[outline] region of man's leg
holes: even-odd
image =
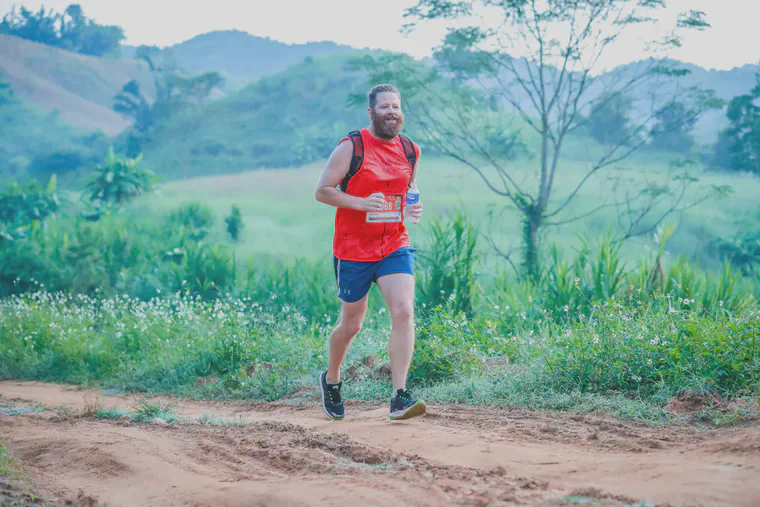
[[[329,364],[326,377],[327,383],[338,383],[340,380],[340,369],[353,338],[360,332],[366,313],[368,301],[368,295],[365,295],[360,301],[348,303],[341,300],[342,309],[340,318],[337,326],[333,331],[330,337],[329,356]]]
[[[413,275],[406,273],[394,273],[379,277],[377,281],[385,300],[392,318],[392,326],[389,349],[389,353],[391,365],[393,389],[394,393],[399,389],[405,389],[409,369],[413,353],[415,337],[414,324],[414,295],[415,281]]]

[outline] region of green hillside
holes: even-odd
[[[103,134],[87,132],[76,128],[61,120],[59,114],[46,112],[36,105],[19,97],[10,85],[6,92],[0,91],[0,179],[25,179],[31,176],[46,181],[53,172],[65,182],[74,177],[78,171],[100,160],[104,152],[107,141]],[[0,73],[0,83],[4,82],[4,76]]]
[[[359,73],[345,69],[350,57],[337,55],[308,59],[279,74],[263,77],[256,83],[198,110],[181,115],[153,132],[144,150],[146,163],[159,173],[172,177],[186,177],[264,168],[297,166],[327,156],[340,138],[349,131],[366,125],[367,119],[364,107],[347,105],[348,93],[366,93],[366,79]]]
[[[755,86],[755,76],[760,70],[760,64],[748,64],[728,70],[707,69],[691,64],[674,62],[681,68],[689,72],[678,81],[678,86],[682,89],[695,86],[705,90],[711,90],[715,91],[715,96],[728,102],[735,96],[748,93]],[[728,125],[725,108],[706,112],[695,124],[694,135],[698,143],[711,144],[715,142],[720,131]],[[630,79],[642,68],[647,65],[647,59],[618,67],[600,76],[600,80],[619,80],[624,82]],[[648,102],[645,100],[635,105],[636,110],[631,113],[635,115],[648,115]]]
[[[116,135],[129,125],[128,121],[111,109],[113,98],[126,82],[136,79],[150,98],[154,95],[153,81],[144,62],[114,58],[102,58],[82,55],[54,47],[8,35],[0,35],[0,72],[4,75],[3,79],[11,84],[17,96],[32,102],[48,113],[58,110],[63,120],[84,130],[101,130],[109,135]]]

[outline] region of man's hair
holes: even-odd
[[[371,88],[368,94],[368,105],[370,109],[374,110],[377,102],[377,94],[384,92],[391,92],[396,94],[400,97],[400,93],[398,89],[394,85],[388,84],[378,84]]]

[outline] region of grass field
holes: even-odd
[[[298,168],[254,171],[170,182],[161,186],[159,199],[150,195],[133,205],[134,212],[145,214],[167,211],[189,201],[198,201],[209,207],[216,216],[215,234],[219,240],[224,237],[224,219],[233,203],[241,208],[245,226],[237,250],[239,262],[245,262],[252,255],[259,259],[286,258],[326,259],[330,257],[334,214],[334,210],[314,200],[314,189],[324,163],[318,162]],[[757,212],[757,197],[760,193],[760,181],[755,178],[708,172],[698,184],[702,189],[709,185],[730,185],[736,193],[724,199],[709,201],[683,214],[670,216],[680,225],[667,247],[673,255],[684,255],[704,263],[715,265],[704,253],[706,242],[717,236],[730,237],[735,229],[736,218]],[[492,192],[472,170],[448,158],[427,158],[423,156],[418,179],[427,218],[444,216],[458,206],[463,209],[484,234],[489,233],[488,209],[503,210],[506,201]],[[637,181],[663,182],[669,156],[644,153],[589,182],[562,217],[569,218],[593,208],[610,189],[607,177],[613,175]],[[555,241],[567,251],[578,244],[579,235],[599,237],[616,221],[616,211],[610,208],[587,219],[560,227],[546,228],[548,241]],[[494,224],[490,234],[503,250],[519,245],[521,226],[517,212],[508,209]],[[571,189],[586,171],[588,154],[576,149],[576,159],[563,160],[556,184],[557,200]],[[628,242],[624,252],[625,260],[633,262],[647,253],[652,242],[651,235]],[[532,180],[534,161],[517,161],[512,163],[519,180],[529,189],[537,184]],[[427,241],[424,221],[418,225],[408,225],[413,243],[419,245]],[[483,254],[493,254],[486,240],[481,240],[480,247]],[[492,256],[486,263],[500,263]]]

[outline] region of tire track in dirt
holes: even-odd
[[[225,427],[184,423],[163,427],[51,416],[51,412],[0,418],[0,432],[43,480],[53,484],[53,489],[71,495],[80,489],[110,505],[320,505],[337,502],[395,505],[412,497],[418,505],[556,505],[563,496],[574,494],[599,498],[610,492],[612,506],[636,500],[678,505],[756,505],[760,494],[760,427],[703,431],[693,427],[657,427],[607,417],[461,406],[432,406],[427,417],[400,423],[388,421],[387,406],[369,403],[348,403],[346,421],[327,421],[316,403],[245,403],[178,401],[175,408],[182,416],[195,417],[207,415],[250,423],[245,426]],[[98,393],[53,384],[0,382],[0,395],[19,403],[43,403],[50,406],[65,405],[80,409]],[[135,405],[135,396],[99,396],[103,407],[129,408]]]

